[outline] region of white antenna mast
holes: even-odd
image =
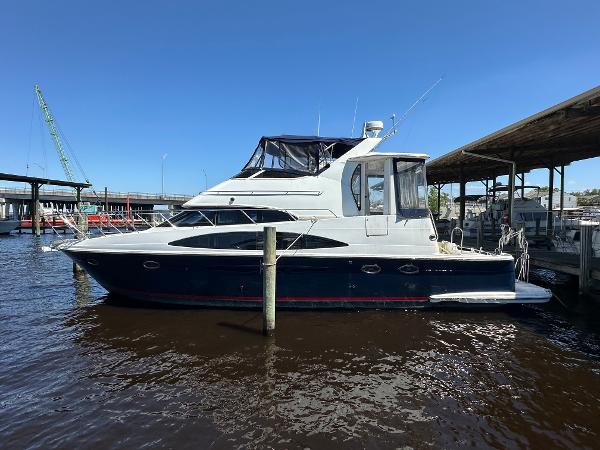
[[[397,122],[395,119],[395,115],[393,115],[393,124],[389,131],[382,137],[382,142],[391,136],[395,134],[397,128],[407,117],[414,108],[425,99],[426,96],[442,81],[444,77],[442,76],[413,103],[400,117]]]
[[[355,123],[356,119],[357,109],[359,97],[356,97],[354,113],[353,120],[352,130],[351,137],[354,137]]]

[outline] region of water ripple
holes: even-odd
[[[73,277],[68,260],[59,253],[42,254],[39,246],[51,237],[15,236],[0,240],[0,337],[0,435],[5,447],[159,448],[163,447],[262,448],[454,448],[466,446],[481,448],[595,448],[600,432],[597,417],[600,412],[600,340],[594,314],[564,311],[555,307],[477,313],[440,311],[278,312],[276,338],[266,339],[259,335],[260,317],[257,312],[135,308],[114,303],[97,284],[86,276]]]

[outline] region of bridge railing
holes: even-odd
[[[112,199],[116,198],[125,200],[129,196],[130,201],[135,202],[135,200],[156,200],[158,204],[159,200],[178,201],[184,202],[190,200],[193,196],[182,194],[164,194],[159,193],[125,192],[107,192],[107,198]],[[40,196],[71,197],[75,200],[75,192],[71,189],[52,189],[44,188],[40,190]],[[0,195],[5,197],[11,195],[22,195],[31,196],[31,189],[27,188],[0,188]],[[88,190],[83,190],[81,196],[87,199],[92,197],[99,202],[103,202],[104,198],[104,191],[97,192],[97,196],[92,192]]]

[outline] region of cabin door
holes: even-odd
[[[365,178],[365,214],[366,212],[365,222],[366,236],[384,236],[388,234],[388,218],[385,206],[387,188],[386,183],[389,182],[384,175],[384,161],[366,163]]]

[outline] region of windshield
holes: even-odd
[[[363,139],[333,138],[307,137],[297,136],[276,136],[274,137],[263,137],[260,141],[251,158],[237,177],[254,175],[259,176],[282,176],[281,171],[292,176],[315,175],[328,167],[336,159],[358,144]]]
[[[421,160],[417,161],[394,160],[394,172],[396,191],[398,214],[404,217],[423,217],[428,215],[427,194],[427,187],[425,173],[425,162]]]
[[[236,209],[227,208],[223,209],[197,209],[184,211],[157,226],[162,227],[190,227],[246,224],[291,221],[295,220],[290,214],[284,211],[271,209]]]

